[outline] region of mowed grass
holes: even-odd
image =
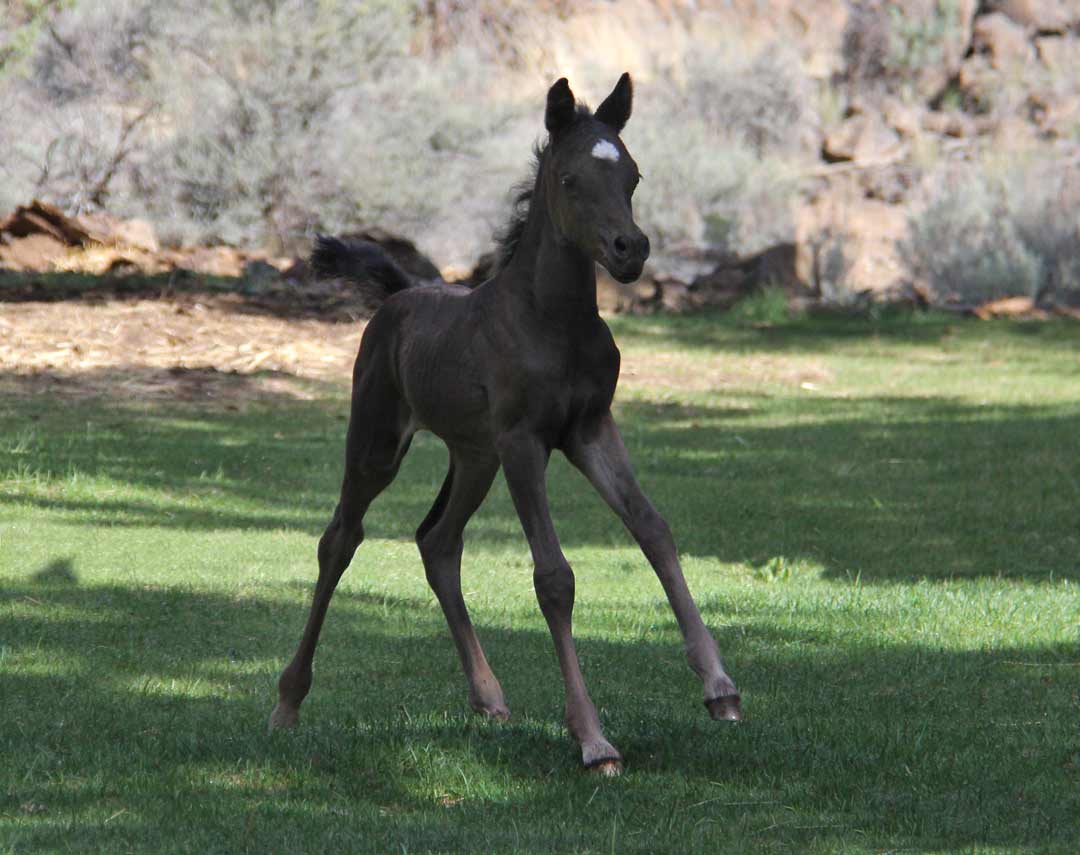
[[[550,467],[553,514],[578,580],[575,625],[584,671],[609,736],[628,759],[624,777],[605,781],[584,773],[562,723],[562,688],[554,653],[531,588],[531,561],[501,478],[466,533],[465,596],[514,715],[506,725],[470,715],[457,658],[411,539],[445,475],[445,450],[431,437],[418,437],[397,481],[370,510],[365,543],[336,594],[316,661],[315,683],[296,732],[266,734],[278,672],[292,654],[308,610],[317,538],[335,503],[348,390],[311,385],[310,400],[205,405],[63,400],[43,396],[0,401],[0,853],[75,852],[979,853],[1080,852],[1080,330],[1068,324],[967,324],[934,317],[875,324],[797,320],[768,327],[708,316],[670,319],[622,318],[613,323],[625,357],[617,412],[641,480],[676,532],[690,585],[743,693],[747,721],[737,725],[709,722],[659,583],[616,520],[560,457]]]

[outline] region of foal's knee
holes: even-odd
[[[534,571],[534,587],[540,607],[545,616],[567,614],[572,611],[575,595],[575,580],[573,572],[569,564],[563,560],[562,562],[542,567],[538,565]]]
[[[416,533],[415,538],[423,563],[429,584],[435,588],[440,577],[438,569],[446,565],[447,561],[460,562],[463,549],[463,538],[459,536],[455,538],[440,537],[438,527],[426,529],[423,523]]]
[[[340,564],[342,571],[349,562],[364,538],[363,526],[361,520],[350,520],[344,516],[339,506],[331,522],[320,539],[318,549],[320,568]]]
[[[665,520],[650,502],[644,498],[630,509],[626,517],[626,524],[642,548],[647,553],[662,553],[674,550],[674,539],[670,528]]]

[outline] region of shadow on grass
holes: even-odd
[[[46,572],[0,589],[0,632],[5,662],[0,825],[14,851],[133,848],[148,851],[411,851],[703,851],[819,851],[940,850],[1029,846],[1064,852],[1080,834],[1080,742],[1075,731],[1076,649],[1008,649],[956,652],[901,645],[867,649],[845,638],[729,626],[719,641],[739,663],[750,720],[738,727],[707,722],[695,682],[675,644],[580,640],[587,676],[610,735],[628,757],[629,775],[602,787],[578,770],[575,752],[558,725],[562,699],[551,643],[540,621],[513,631],[482,625],[479,630],[516,716],[507,726],[478,721],[465,713],[464,684],[441,614],[431,603],[344,590],[336,597],[318,657],[316,683],[296,733],[263,735],[277,671],[295,643],[308,609],[297,595],[237,597],[177,589],[80,587]]]
[[[1080,579],[1080,531],[1075,520],[1080,497],[1080,406],[975,406],[945,398],[868,398],[762,399],[747,395],[742,408],[629,402],[616,410],[641,481],[672,527],[684,554],[789,569],[807,566],[832,577],[870,582],[1001,575],[1033,580]],[[49,402],[28,401],[18,416],[0,417],[0,478],[5,480],[0,509],[42,508],[73,524],[146,526],[188,529],[293,529],[319,535],[336,501],[344,441],[346,402],[281,399],[232,412],[164,407],[127,409],[119,402],[100,402],[58,412]],[[440,487],[448,461],[445,449],[435,437],[419,435],[395,483],[373,505],[365,526],[371,537],[410,539]],[[629,543],[625,532],[583,479],[556,454],[549,478],[553,512],[563,543],[569,547]],[[469,539],[525,544],[501,477],[469,527]],[[770,425],[771,411],[806,413]]]
[[[52,585],[74,585],[78,583],[78,578],[73,570],[73,557],[66,557],[53,560],[48,563],[31,577],[34,582]]]
[[[241,277],[205,275],[181,269],[159,274],[150,274],[138,272],[100,275],[69,272],[47,273],[17,272],[0,269],[0,303],[47,302],[101,303],[110,301],[158,299],[171,302],[196,299],[211,303],[218,309],[242,315],[268,316],[289,320],[311,319],[334,323],[353,323],[372,314],[370,304],[362,295],[343,291],[333,291],[283,280],[270,289],[258,280]]]

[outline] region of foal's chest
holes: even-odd
[[[577,336],[547,342],[548,348],[536,354],[525,373],[523,391],[529,401],[528,410],[539,416],[549,430],[559,433],[571,424],[592,414],[601,414],[609,409],[617,383],[620,361],[620,354],[606,325],[598,319],[598,323]]]

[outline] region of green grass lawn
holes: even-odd
[[[796,320],[762,328],[733,317],[617,319],[626,372],[617,412],[642,482],[674,529],[691,587],[743,693],[747,721],[737,725],[710,722],[658,582],[617,521],[560,457],[550,471],[554,518],[579,581],[575,626],[585,673],[609,737],[627,756],[627,774],[611,781],[584,774],[561,721],[563,693],[553,650],[532,591],[530,558],[501,479],[466,533],[465,596],[514,716],[506,725],[470,715],[457,658],[411,539],[444,477],[446,451],[431,437],[418,437],[397,481],[370,510],[363,544],[332,605],[299,730],[266,735],[277,675],[296,647],[316,572],[315,544],[337,498],[348,389],[311,385],[311,396],[225,407],[106,400],[0,399],[0,852],[272,852],[1073,853],[1080,850],[1080,332],[1072,324],[969,324],[934,317],[881,323]]]

